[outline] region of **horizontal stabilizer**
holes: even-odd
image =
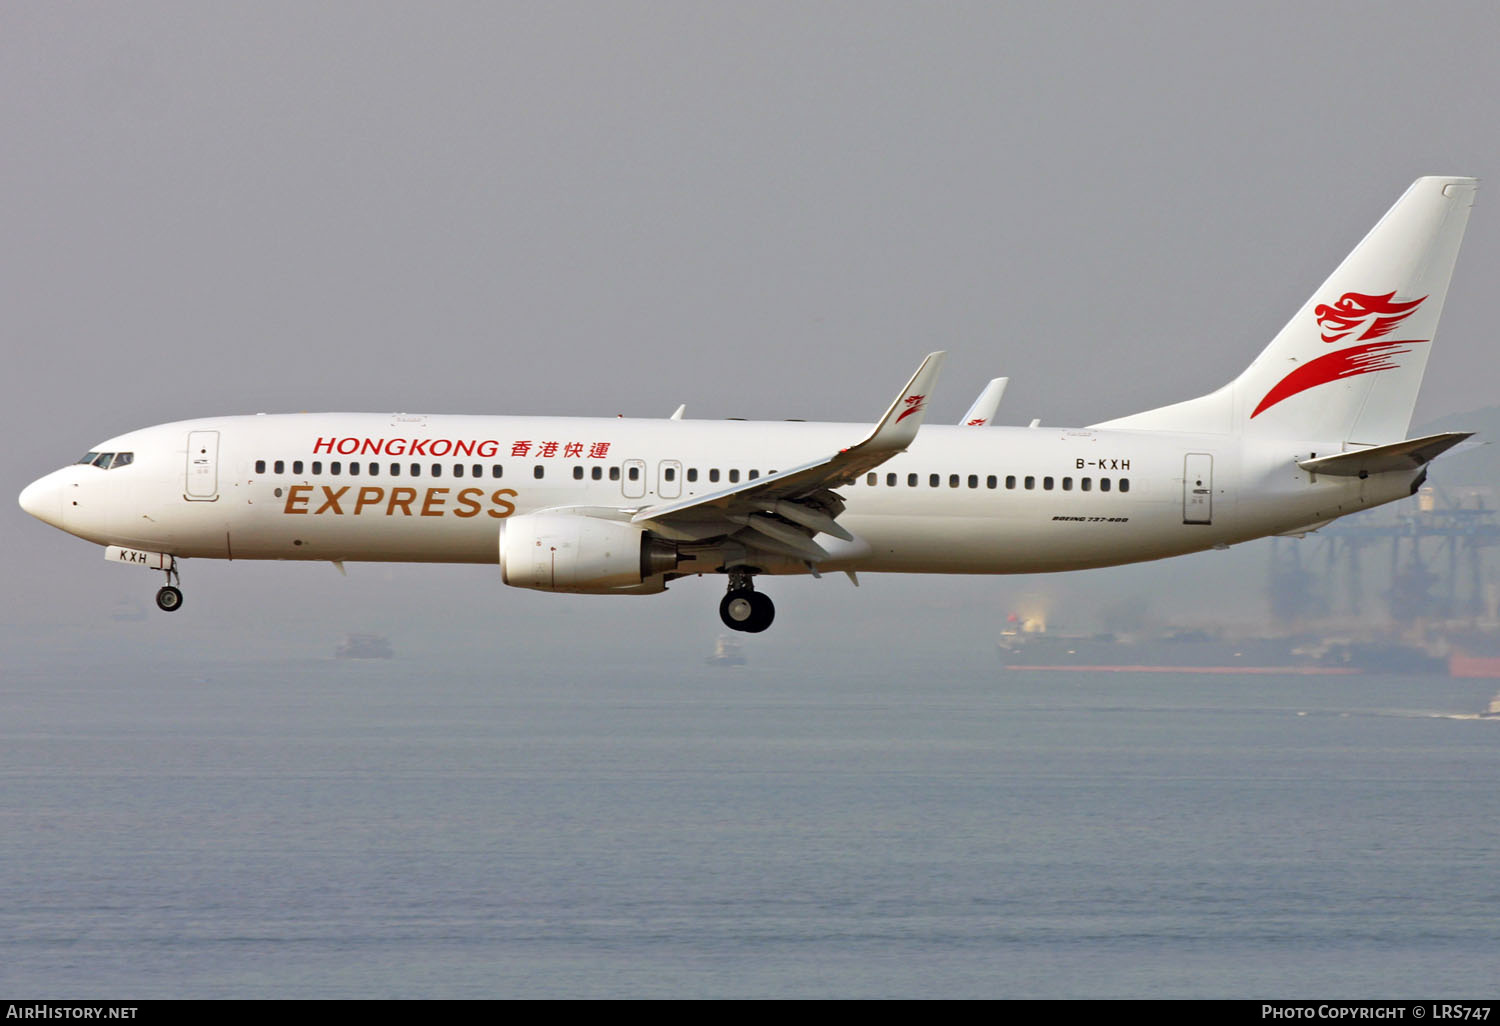
[[[1396,471],[1410,471],[1421,467],[1437,456],[1470,437],[1473,432],[1448,432],[1364,449],[1298,461],[1298,466],[1311,473],[1334,476],[1366,477],[1372,474]]]

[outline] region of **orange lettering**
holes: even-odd
[[[457,503],[464,508],[454,510],[455,516],[462,518],[470,518],[478,515],[482,506],[472,497],[483,495],[482,488],[466,488],[459,492],[455,497]]]
[[[411,516],[410,503],[416,499],[417,493],[415,489],[407,487],[394,487],[391,491],[386,516],[393,515],[395,510],[398,506],[402,509],[403,515]]]
[[[337,501],[349,490],[349,486],[342,487],[336,491],[328,486],[322,486],[326,497],[322,506],[314,510],[314,514],[321,514],[331,509],[333,513],[341,515],[343,512]]]
[[[361,487],[358,493],[353,512],[358,515],[365,506],[378,504],[384,497],[384,489],[379,487]]]
[[[305,504],[309,501],[307,495],[302,493],[311,493],[312,485],[297,485],[288,488],[284,512],[288,514],[304,514],[308,512]]]
[[[450,489],[445,487],[439,488],[433,487],[427,489],[425,500],[421,509],[421,516],[443,516],[442,506],[446,501],[445,497]],[[438,507],[434,509],[434,503]]]
[[[491,502],[497,506],[503,508],[503,512],[493,509],[488,510],[487,514],[491,517],[499,519],[512,515],[515,511],[515,504],[504,499],[500,496],[508,495],[515,498],[519,494],[513,489],[497,489],[491,496]]]

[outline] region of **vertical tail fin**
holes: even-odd
[[[1478,183],[1474,178],[1424,177],[1415,182],[1239,377],[1213,394],[1095,426],[1102,427],[1258,435],[1372,445],[1404,440]]]

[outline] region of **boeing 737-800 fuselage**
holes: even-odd
[[[942,354],[930,354],[876,424],[605,419],[343,413],[220,417],[161,425],[120,435],[25,489],[20,504],[38,518],[106,548],[106,557],[168,572],[158,604],[177,609],[176,560],[186,558],[499,563],[507,585],[567,592],[649,595],[682,576],[718,572],[729,579],[720,614],[736,630],[764,630],[774,614],[769,600],[753,586],[754,576],[811,572],[1022,573],[1079,569],[1161,558],[1310,528],[1410,494],[1423,481],[1427,462],[1466,435],[1406,439],[1406,429],[1475,190],[1474,179],[1420,178],[1244,374],[1211,395],[1084,429],[984,427],[1004,382],[995,382],[960,426],[922,425]]]

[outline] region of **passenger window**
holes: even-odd
[[[483,474],[483,467],[479,464],[474,464],[471,468],[473,478],[481,478]]]
[[[601,480],[603,475],[602,468],[598,466],[591,467],[591,478],[594,480]]]
[[[349,472],[351,476],[356,476],[360,474],[360,463],[356,462],[351,462],[349,466]]]
[[[1081,490],[1086,492],[1091,490],[1092,484],[1092,478],[1086,477],[1081,479],[1080,484]]]
[[[582,480],[584,477],[584,468],[580,465],[573,467],[573,476],[575,480]]]
[[[866,483],[870,486],[875,486],[878,482],[878,474],[872,472],[867,474]]]
[[[453,469],[453,476],[460,478],[464,477],[464,465],[460,464],[456,464]]]
[[[373,462],[368,465],[368,474],[371,476],[378,476],[379,470],[379,464]]]
[[[1005,485],[1007,489],[1015,489],[1017,480],[1014,475],[1008,475],[1005,480]]]
[[[1062,490],[1067,491],[1072,491],[1073,479],[1070,477],[1064,477],[1062,480]]]
[[[1118,483],[1118,490],[1123,493],[1130,491],[1130,484],[1129,479],[1121,479]]]
[[[545,466],[537,463],[534,467],[534,479],[543,479],[545,471]]]
[[[979,480],[977,475],[969,475],[968,480],[968,487],[973,489],[978,487]]]
[[[640,468],[637,466],[630,466],[628,469],[628,479],[631,481],[636,481],[640,479]]]
[[[258,474],[264,474],[266,470],[266,460],[257,460],[255,464],[255,472]]]
[[[676,477],[676,468],[668,467],[664,469],[664,479],[669,482],[675,481]],[[580,474],[574,476],[581,476],[581,472]]]
[[[301,475],[303,472],[303,462],[299,460],[292,463],[292,473],[295,475]]]
[[[400,464],[396,463],[392,463],[389,467],[390,476],[400,476]]]
[[[997,488],[998,482],[996,475],[989,475],[986,480],[987,488],[992,490]]]
[[[686,472],[686,478],[689,483],[698,481],[698,472],[697,468],[688,468]]]
[[[609,479],[612,481],[619,481],[620,477],[620,468],[617,466],[611,466],[609,469]]]
[[[908,473],[907,486],[910,487],[918,487],[918,475],[915,473]]]
[[[1054,478],[1047,476],[1043,478],[1043,490],[1052,490],[1054,485]]]
[[[960,484],[960,475],[952,474],[949,479],[949,486],[952,488],[957,488]]]
[[[897,484],[897,475],[894,473],[888,473],[887,476],[886,483],[888,487],[895,487]]]
[[[503,474],[503,466],[498,464],[492,465],[491,472],[492,478],[501,478]]]
[[[1101,492],[1108,492],[1110,489],[1110,479],[1106,478],[1101,478],[1099,484],[1099,488]]]
[[[740,479],[740,471],[737,469],[732,469],[729,471],[728,478],[730,483],[738,483]]]
[[[1024,480],[1024,488],[1027,490],[1033,490],[1035,487],[1035,478],[1032,476],[1026,476]]]
[[[311,473],[314,475],[322,475],[322,465],[321,461],[313,461],[311,464]]]
[[[409,468],[410,476],[416,477],[420,475],[420,464],[412,463]]]
[[[274,462],[273,468],[274,473],[279,475],[284,473],[285,469],[285,463],[281,459]]]
[[[940,486],[941,476],[934,473],[929,476],[929,486],[935,488]]]
[[[760,475],[759,469],[751,469],[748,474],[748,478],[751,480],[756,480]]]
[[[340,461],[334,461],[330,463],[330,473],[333,475],[339,475],[342,469],[342,465]],[[294,472],[298,472],[295,463],[294,465]]]
[[[720,481],[720,470],[716,468],[709,469],[709,481],[712,483],[716,483]]]
[[[442,466],[439,464],[431,464],[431,475],[435,478],[440,477],[442,472]]]

